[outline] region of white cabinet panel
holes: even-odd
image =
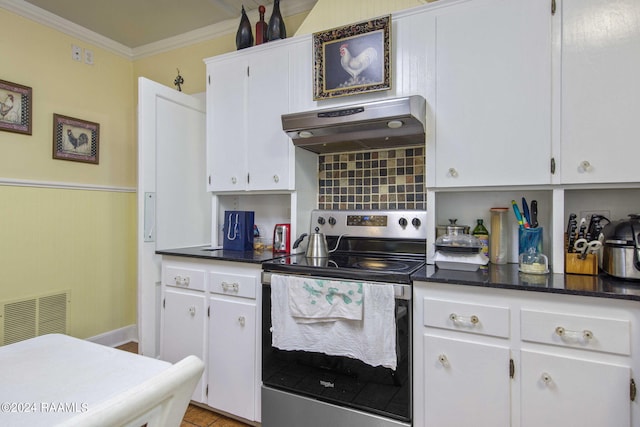
[[[562,129],[561,176],[564,183],[638,182],[637,161],[640,156],[640,146],[637,142],[637,123],[640,116],[640,88],[637,83],[640,72],[640,3],[636,0],[618,0],[614,2],[604,2],[596,0],[563,0],[562,5]]]
[[[442,338],[425,334],[422,345],[424,346],[424,377],[421,382],[424,386],[424,402],[416,402],[417,407],[424,411],[425,426],[479,426],[506,427],[510,425],[510,409],[511,405],[509,368],[510,352],[508,346],[499,346],[454,339]]]
[[[544,184],[551,183],[550,163],[551,155],[551,18],[549,2],[536,0],[487,0],[474,1],[446,9],[436,18],[436,114],[435,163],[430,163],[435,169],[435,183],[428,183],[439,187]]]
[[[163,295],[163,304],[161,322],[160,359],[173,363],[177,362],[190,355],[194,355],[205,361],[205,340],[206,300],[205,295],[183,290],[167,288]],[[204,403],[203,384],[202,378],[198,383],[192,396],[192,400]]]
[[[210,303],[209,361],[208,366],[209,388],[208,405],[214,408],[237,415],[250,420],[255,420],[255,405],[254,393],[257,375],[255,368],[256,350],[255,346],[256,328],[256,309],[255,302],[248,302],[225,300],[212,297]]]
[[[530,351],[522,351],[521,385],[522,417],[521,427],[560,426],[589,426],[593,427],[630,426],[631,401],[629,397],[630,367],[583,360],[572,357],[564,357]]]

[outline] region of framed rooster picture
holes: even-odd
[[[53,126],[53,158],[58,159],[97,164],[99,163],[99,134],[100,124],[57,114],[54,113]]]
[[[369,20],[331,29],[313,34],[314,66],[314,89],[313,100],[319,100],[368,92],[386,90],[390,89],[390,50],[391,16],[387,15]]]
[[[2,80],[0,80],[0,130],[31,135],[32,133],[32,113],[33,93],[32,88]]]

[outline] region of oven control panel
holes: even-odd
[[[410,210],[372,211],[340,210],[314,210],[311,214],[310,230],[313,232],[317,226],[320,233],[331,236],[347,235],[357,237],[372,237],[418,239],[426,239],[426,211]]]

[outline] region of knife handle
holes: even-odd
[[[537,219],[538,213],[538,209],[537,200],[532,200],[531,203],[530,209],[531,209],[530,213],[531,223],[531,227],[536,228],[539,226]]]

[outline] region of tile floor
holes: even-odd
[[[225,416],[197,406],[190,404],[181,423],[181,427],[251,427],[251,426]],[[135,353],[138,353],[138,345],[134,342],[130,342],[117,347],[119,349]]]

